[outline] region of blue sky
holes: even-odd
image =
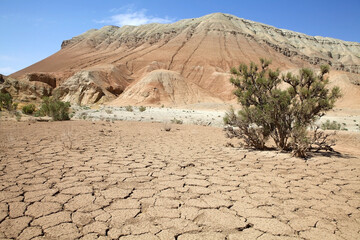
[[[254,1],[228,0],[205,1],[199,0],[184,0],[180,1],[162,0],[135,0],[131,1],[113,0],[101,0],[96,1],[90,0],[0,0],[0,73],[7,75],[26,67],[51,55],[59,50],[62,41],[73,37],[93,28],[100,28],[106,25],[124,25],[128,24],[137,25],[153,22],[168,23],[177,21],[186,18],[193,18],[216,12],[221,12],[270,25],[311,35],[331,37],[349,41],[360,42],[360,0],[299,0],[295,1],[289,0],[275,0],[271,1],[261,0]]]

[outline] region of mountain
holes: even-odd
[[[81,104],[94,103],[108,103],[118,105],[131,104],[164,105],[179,105],[206,102],[226,102],[234,100],[229,79],[229,69],[242,63],[257,62],[261,56],[272,60],[272,67],[285,71],[295,71],[302,67],[319,68],[319,64],[330,64],[333,76],[341,82],[348,96],[343,101],[353,100],[359,106],[360,101],[352,99],[354,95],[360,96],[360,43],[344,41],[327,37],[309,36],[304,34],[282,29],[221,13],[214,13],[203,17],[183,20],[170,24],[149,24],[138,26],[106,26],[100,29],[93,29],[62,43],[61,50],[45,59],[9,76],[29,83],[33,81],[40,81],[50,86],[62,99]]]

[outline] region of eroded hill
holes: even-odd
[[[230,68],[241,63],[257,62],[260,57],[272,58],[273,66],[285,71],[295,71],[302,67],[318,68],[320,64],[330,64],[335,84],[343,85],[346,95],[339,103],[360,105],[360,94],[360,87],[356,84],[360,83],[360,43],[350,42],[324,37],[314,37],[239,18],[228,14],[217,13],[198,18],[182,20],[171,24],[150,24],[138,26],[106,26],[98,30],[93,29],[62,43],[61,50],[45,59],[11,75],[12,79],[29,79],[29,75],[50,87],[51,92],[57,91],[63,99],[80,104],[112,102],[110,104],[121,105],[127,104],[172,105],[187,104],[203,102],[227,102],[233,100],[232,87],[228,80]]]

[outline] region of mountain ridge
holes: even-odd
[[[178,95],[169,96],[177,91],[176,87],[180,86],[189,101],[197,102],[206,101],[217,98],[221,101],[231,101],[235,98],[232,93],[232,85],[228,82],[230,68],[241,63],[257,62],[260,57],[265,57],[273,60],[273,67],[279,68],[283,71],[305,67],[316,68],[321,64],[329,64],[333,69],[349,75],[348,79],[355,82],[359,80],[360,66],[360,43],[340,40],[326,37],[312,36],[236,17],[232,15],[220,13],[214,13],[198,18],[185,19],[169,24],[159,24],[155,23],[136,26],[105,26],[99,29],[91,29],[77,36],[62,42],[61,50],[45,59],[11,75],[16,78],[23,78],[28,74],[48,74],[50,78],[56,78],[56,87],[64,98],[80,104],[112,101],[118,98],[114,103],[121,104],[121,100],[128,103],[141,104],[138,99],[144,99],[144,103],[161,104],[171,103],[175,105],[181,102]],[[129,92],[136,85],[136,92],[150,96],[137,87],[142,86],[146,89],[151,89],[142,84],[156,84],[152,81],[148,81],[151,76],[162,76],[161,81],[156,82],[158,91],[164,91],[157,94],[157,101],[142,98]],[[154,70],[171,71],[171,74],[150,74]],[[171,91],[162,83],[169,84],[175,88]],[[183,81],[182,85],[172,84],[178,80]],[[96,101],[85,102],[84,99],[96,99]],[[201,94],[189,96],[195,92],[201,92]],[[180,100],[170,102],[166,99],[175,99]],[[94,93],[104,97],[94,97]],[[192,91],[191,87],[201,90]],[[83,76],[92,76],[89,80]],[[68,94],[73,93],[75,98]],[[91,73],[87,75],[84,71]]]

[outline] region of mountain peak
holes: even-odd
[[[217,99],[223,101],[229,101],[233,96],[231,91],[232,87],[228,80],[230,68],[241,63],[257,62],[260,57],[272,59],[273,67],[283,70],[305,67],[317,67],[321,64],[328,64],[335,70],[351,72],[360,77],[360,44],[328,38],[308,36],[308,35],[278,28],[244,19],[229,14],[219,13],[214,13],[198,18],[186,19],[170,24],[148,24],[137,26],[106,26],[99,29],[93,29],[63,42],[61,50],[52,56],[13,75],[18,76],[33,72],[50,72],[57,76],[62,76],[56,86],[61,85],[62,81],[68,81],[64,86],[64,92],[76,96],[82,96],[81,92],[90,90],[79,89],[92,86],[98,97],[93,97],[90,91],[88,99],[98,99],[105,95],[109,99],[118,97],[123,101],[131,102],[136,100],[147,102],[152,95],[152,102],[160,103],[166,99],[176,102],[181,101],[173,94],[167,95],[168,91],[162,91],[163,88],[190,93],[196,95],[188,98],[189,102],[201,99]],[[82,71],[89,71],[93,77],[91,85],[85,78],[75,74]],[[155,70],[159,72],[171,70],[172,74],[157,74],[159,81],[146,81],[155,77],[151,72]],[[143,86],[147,84],[146,91],[136,91],[131,86]],[[74,79],[78,82],[84,81],[80,86],[73,86]],[[131,91],[141,95],[137,98]],[[76,90],[67,91],[68,87]],[[69,75],[76,76],[70,80]],[[140,85],[135,84],[144,79]]]

